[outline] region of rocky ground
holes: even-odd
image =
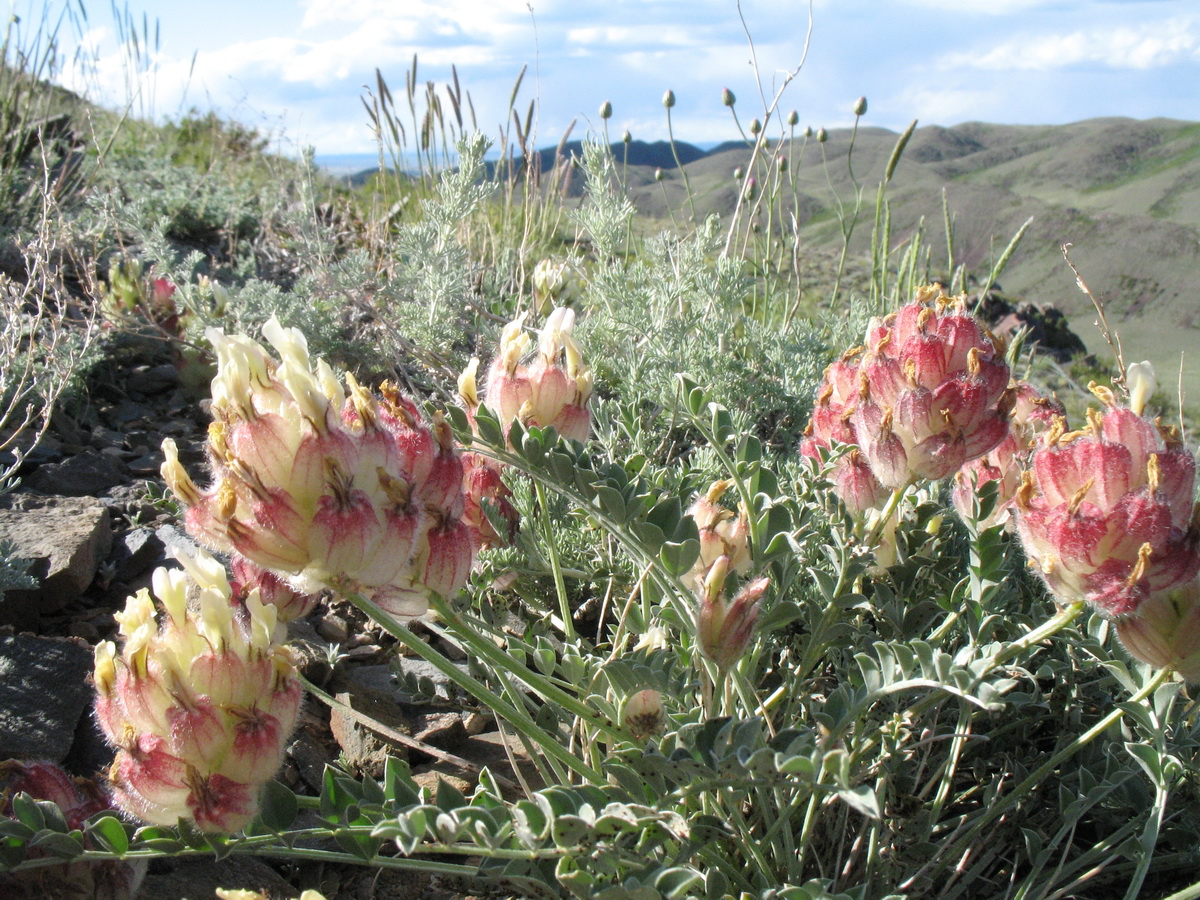
[[[181,385],[167,348],[152,340],[117,339],[102,368],[92,374],[85,404],[72,415],[62,415],[22,470],[20,488],[0,498],[0,540],[12,542],[15,557],[30,560],[37,587],[0,594],[0,759],[40,759],[62,764],[72,775],[100,779],[113,756],[93,722],[90,678],[94,645],[116,635],[115,615],[130,594],[148,585],[153,568],[169,563],[171,546],[188,541],[158,474],[163,438],[173,437],[190,472],[203,472],[203,443],[209,419],[203,399]],[[303,675],[330,695],[331,703],[307,697],[298,729],[291,739],[280,780],[299,792],[317,793],[325,765],[336,761],[356,774],[380,776],[388,754],[408,759],[421,783],[446,778],[467,791],[480,765],[501,773],[511,771],[509,749],[487,714],[460,704],[447,680],[425,662],[399,656],[391,640],[349,606],[329,600],[291,627],[292,644],[300,653]],[[283,864],[236,856],[224,861],[162,861],[152,864],[137,896],[141,900],[209,900],[218,886],[265,890],[270,897],[294,897],[301,888],[317,888],[330,898],[456,897],[455,886],[431,883],[428,877],[351,867]],[[456,650],[427,628],[425,633],[453,658]]]

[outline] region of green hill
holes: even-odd
[[[1106,302],[1112,321],[1124,335],[1128,356],[1154,360],[1165,382],[1174,382],[1180,359],[1200,338],[1200,305],[1194,295],[1200,265],[1200,124],[1166,119],[1135,120],[1105,117],[1061,126],[1014,126],[967,123],[950,128],[927,126],[914,131],[888,189],[894,246],[903,242],[923,222],[935,272],[948,269],[942,195],[951,214],[956,264],[965,264],[969,272],[984,273],[1026,219],[1034,221],[1001,278],[1006,292],[1039,304],[1054,304],[1065,311],[1090,348],[1102,348],[1088,299],[1076,288],[1074,275],[1063,260],[1061,245],[1072,244],[1072,258],[1093,290]],[[847,164],[851,132],[831,130],[824,145],[812,138],[777,150],[791,159],[802,241],[815,252],[840,247],[842,236],[834,213],[835,197],[852,204],[854,190]],[[734,147],[713,152],[686,166],[699,213],[730,213],[737,199],[735,168],[748,162],[749,148]],[[853,143],[853,173],[865,190],[862,218],[851,251],[867,253],[875,192],[899,135],[886,129],[860,128]],[[666,217],[666,203],[683,203],[682,180],[672,171],[662,189],[648,172],[630,172],[634,201],[643,213]],[[1184,359],[1190,398],[1200,397],[1200,361]]]

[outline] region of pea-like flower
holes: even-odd
[[[1193,516],[1194,457],[1181,444],[1176,434],[1130,409],[1118,405],[1110,389],[1091,385],[1092,391],[1107,406],[1103,414],[1090,409],[1086,428],[1065,434],[1065,422],[1058,418],[1036,452],[1016,494],[1017,529],[1029,559],[1053,593],[1063,604],[1086,600],[1109,618],[1133,616],[1151,596],[1192,580],[1200,569],[1200,530]]]
[[[1136,615],[1117,619],[1115,629],[1122,644],[1131,655],[1157,668],[1170,668],[1188,682],[1200,682],[1200,582],[1193,579],[1175,588],[1153,594],[1138,607]]]
[[[722,480],[713,483],[706,492],[695,499],[685,513],[696,522],[701,552],[684,580],[687,585],[695,590],[700,590],[717,560],[723,558],[727,569],[743,574],[751,567],[750,533],[748,516],[744,506],[740,505],[737,514],[719,502],[734,482]]]
[[[975,514],[975,498],[980,486],[997,481],[997,498],[995,506],[988,517],[974,524],[981,529],[1010,522],[1010,510],[1031,453],[1056,418],[1065,417],[1065,409],[1056,399],[1045,397],[1031,385],[1022,381],[1011,386],[1011,408],[1008,433],[998,445],[983,456],[964,465],[954,476],[952,502],[958,514],[969,521]]]
[[[542,314],[553,305],[565,305],[578,298],[580,292],[579,277],[569,261],[561,260],[541,259],[534,267],[531,277],[533,287],[534,307],[538,314]]]
[[[857,514],[882,505],[889,493],[876,477],[865,457],[859,449],[851,418],[859,398],[859,365],[862,348],[852,348],[826,369],[824,379],[818,391],[811,419],[799,448],[802,456],[821,461],[821,451],[830,451],[842,445],[850,445],[849,449],[836,459],[831,474],[835,491],[850,512]]]
[[[174,443],[164,442],[164,479],[186,507],[188,531],[213,548],[237,554],[286,580],[300,594],[314,594],[323,589],[363,593],[394,615],[419,615],[427,609],[430,591],[446,595],[462,587],[469,573],[475,548],[464,522],[463,466],[448,424],[438,416],[430,427],[412,400],[388,383],[374,396],[347,374],[345,389],[324,361],[311,364],[303,334],[271,320],[262,331],[281,356],[278,361],[254,340],[209,329],[208,336],[218,356],[218,373],[212,384],[214,418],[209,431],[208,453],[214,474],[214,485],[201,492],[180,465]]]
[[[512,422],[518,420],[525,426],[554,427],[563,438],[586,442],[590,431],[590,414],[587,404],[592,392],[592,376],[573,337],[575,314],[572,309],[560,307],[553,310],[539,333],[536,356],[528,363],[522,362],[533,343],[523,326],[524,315],[507,325],[502,332],[499,352],[489,369],[483,400],[497,415],[507,434]]]
[[[277,772],[299,709],[301,690],[292,655],[279,640],[284,636],[273,607],[262,603],[255,590],[235,604],[222,565],[202,551],[196,557],[178,556],[186,571],[161,568],[152,573],[152,587],[162,609],[161,620],[156,619],[156,605],[145,588],[129,599],[123,612],[116,615],[122,640],[120,652],[112,642],[99,643],[95,653],[96,717],[105,736],[118,750],[109,774],[114,801],[121,809],[150,823],[171,825],[189,819],[202,831],[229,833],[243,828],[257,812],[260,788]],[[188,592],[195,595],[190,609]]]
[[[919,480],[939,481],[995,447],[1008,432],[1006,398],[1010,371],[999,348],[966,311],[964,298],[948,298],[932,285],[919,292],[916,300],[885,318],[873,320],[868,329],[866,350],[859,365],[859,398],[851,416],[857,444],[879,481],[888,488],[901,488]]]

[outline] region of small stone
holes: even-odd
[[[107,447],[123,447],[125,444],[125,433],[107,428],[101,427],[97,427],[92,430],[90,438],[91,445],[95,448],[102,450]]]
[[[0,637],[0,758],[44,759],[59,763],[65,758],[72,744],[79,721],[91,703],[93,694],[86,680],[92,669],[92,651],[81,642],[28,635]]]
[[[492,722],[492,718],[475,711],[464,714],[464,727],[467,734],[473,736],[480,734],[489,728]]]
[[[164,459],[163,455],[160,450],[131,459],[126,463],[130,473],[136,476],[149,476],[156,475],[160,472]]]
[[[345,643],[349,636],[349,623],[343,618],[335,614],[326,614],[317,621],[315,627],[319,635],[332,643]]]
[[[127,385],[131,391],[136,391],[144,395],[154,395],[168,392],[176,387],[179,383],[179,374],[174,365],[167,364],[152,366],[140,366],[134,369],[128,376]]]
[[[325,767],[333,761],[333,755],[315,737],[301,731],[286,750],[287,757],[295,766],[300,779],[312,790],[319,792],[322,788],[323,778]]]
[[[88,450],[68,457],[61,462],[47,464],[38,468],[25,482],[29,488],[48,494],[76,497],[92,496],[122,483],[126,478],[126,473],[120,461],[107,454],[93,450]]]
[[[143,573],[162,558],[164,547],[162,540],[150,528],[135,528],[126,534],[116,546],[111,561],[114,565],[114,580],[128,581]]]
[[[169,524],[158,527],[155,531],[155,535],[162,543],[169,554],[174,555],[174,551],[182,552],[194,557],[200,550],[200,546],[189,536],[174,526]]]
[[[108,511],[102,504],[90,498],[51,497],[21,493],[13,493],[0,498],[0,540],[7,540],[14,545],[13,557],[32,561],[29,573],[39,580],[37,588],[6,591],[0,598],[0,623],[29,626],[38,619],[39,614],[55,612],[79,597],[93,580],[101,563],[108,557],[113,538]]]
[[[466,739],[468,735],[461,715],[455,711],[434,710],[425,712],[419,712],[412,718],[412,735],[416,739],[442,749],[451,749]]]
[[[347,763],[355,772],[377,778],[382,778],[387,760],[390,756],[406,757],[407,749],[403,744],[391,740],[365,725],[343,708],[333,706],[330,710],[330,729],[342,752]],[[410,734],[411,726],[402,709],[385,693],[366,689],[335,677],[335,682],[352,687],[353,691],[343,690],[335,694],[335,699],[346,706],[392,730]]]

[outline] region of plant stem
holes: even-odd
[[[1078,617],[1085,607],[1084,601],[1078,601],[1058,610],[1056,615],[1009,645],[992,658],[978,676],[975,683],[977,686],[990,673],[1031,646],[1057,633]]]
[[[350,593],[347,599],[406,647],[431,664],[466,692],[504,718],[519,732],[537,743],[545,752],[590,782],[602,781],[601,775],[565,749],[557,739],[540,728],[527,712],[513,705],[481,682],[464,671],[367,598],[360,594]],[[516,670],[525,668],[517,662],[493,647],[504,661],[500,671],[520,675]],[[472,643],[472,650],[485,643],[475,635]],[[437,601],[449,617],[455,616],[445,606],[444,601]],[[554,693],[566,695],[560,689],[553,688]],[[574,698],[570,698],[575,706],[580,706]],[[545,679],[536,678],[546,687]],[[594,718],[596,714],[590,713],[588,718]]]
[[[569,642],[573,642],[576,638],[572,612],[568,598],[553,527],[544,489],[540,480],[533,479],[536,496],[542,516],[543,531],[548,553],[563,625],[564,638]]]
[[[940,856],[957,859],[983,829],[994,822],[1028,796],[1029,792],[1060,765],[1107,730],[1125,715],[1125,709],[1119,706],[1078,737],[1058,751],[1014,788],[1002,799],[996,802],[986,810],[968,832],[952,844]],[[1166,681],[1170,674],[1170,669],[1162,669],[1128,700],[1127,704],[1140,704]],[[1064,613],[1075,607],[1068,607]]]

